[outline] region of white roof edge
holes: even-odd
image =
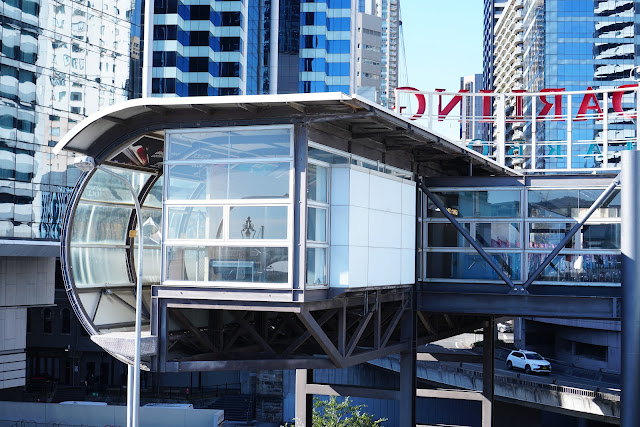
[[[182,105],[203,104],[212,105],[216,104],[220,105],[253,103],[296,102],[325,101],[350,101],[352,97],[341,92],[324,92],[320,93],[296,94],[256,95],[218,96],[176,97],[170,97],[164,98],[156,97],[138,98],[125,101],[102,109],[88,116],[70,130],[55,146],[52,151],[54,155],[58,155],[66,146],[75,137],[90,124],[105,116],[134,107],[155,106]]]

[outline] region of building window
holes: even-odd
[[[64,334],[70,334],[71,330],[71,314],[70,309],[66,308],[63,308],[61,313],[62,321],[62,325],[61,332]]]
[[[324,165],[314,160],[310,159],[308,167],[307,182],[307,235],[306,274],[307,285],[324,285],[328,284],[327,275],[328,271],[327,260],[328,247],[329,193],[329,165]]]
[[[221,12],[220,15],[221,22],[221,26],[241,26],[241,13],[239,12]]]
[[[42,313],[43,315],[43,332],[46,334],[50,334],[52,333],[52,329],[53,313],[51,309],[47,308],[45,308]]]

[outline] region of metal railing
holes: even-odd
[[[620,169],[621,152],[640,148],[640,122],[637,118],[640,101],[638,85],[624,85],[618,88],[577,91],[565,91],[561,89],[550,89],[532,93],[521,91],[502,93],[485,92],[479,93],[434,91],[426,92],[407,87],[396,89],[396,112],[402,116],[425,123],[428,130],[442,133],[441,128],[443,124],[460,131],[446,134],[454,142],[492,158],[502,165],[516,169],[540,173],[573,171],[590,172],[614,171]]]

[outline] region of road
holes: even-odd
[[[522,371],[518,370],[508,370],[506,360],[496,358],[495,363],[495,374],[507,377],[512,377],[544,384],[553,384],[589,390],[594,390],[598,389],[602,392],[606,392],[614,394],[620,394],[620,385],[618,384],[592,380],[585,378],[568,375],[557,372],[553,372],[549,375],[531,374],[526,374]],[[473,343],[482,340],[482,334],[467,333],[452,337],[432,343],[450,349],[470,349]],[[467,363],[463,363],[464,368],[476,371],[481,372],[482,368],[481,364]],[[506,342],[513,342],[513,333],[498,333],[498,338]],[[427,363],[441,363],[458,366],[461,364],[453,362],[424,362]]]

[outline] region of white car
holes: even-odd
[[[513,332],[513,326],[509,323],[498,323],[497,326],[497,331],[501,333]]]
[[[536,352],[523,350],[512,350],[507,358],[507,365],[508,369],[518,368],[519,369],[523,369],[528,374],[535,372],[548,374],[551,373],[551,364]]]

